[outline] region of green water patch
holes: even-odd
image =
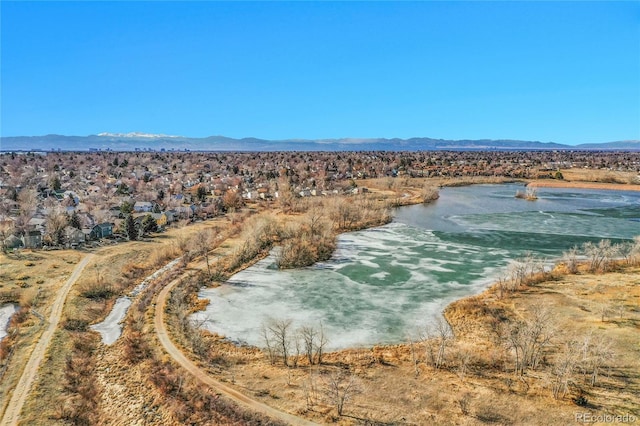
[[[588,242],[598,242],[602,238],[589,236],[543,233],[508,231],[477,231],[464,234],[456,233],[434,232],[438,237],[448,241],[467,244],[487,249],[485,256],[490,260],[496,260],[504,257],[501,253],[491,256],[491,249],[507,250],[517,258],[528,252],[536,253],[554,258],[561,256],[563,252],[575,246],[579,247]],[[630,240],[619,238],[608,238],[613,243],[621,243]]]

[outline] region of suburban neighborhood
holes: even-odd
[[[102,241],[135,240],[167,228],[217,216],[236,209],[247,203],[269,203],[280,198],[314,197],[368,191],[358,181],[373,178],[386,178],[390,189],[400,180],[418,177],[453,179],[497,176],[516,179],[563,179],[559,170],[572,168],[634,172],[640,171],[640,154],[636,152],[583,152],[551,151],[507,152],[442,152],[328,152],[174,153],[140,152],[125,153],[105,152],[77,153],[7,153],[0,155],[0,238],[4,250],[27,248],[37,249],[98,244]]]

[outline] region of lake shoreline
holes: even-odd
[[[384,242],[388,238],[387,242],[391,242],[391,248],[396,247],[396,243],[401,240],[404,242],[398,246],[396,250],[391,249],[392,256],[402,256],[406,245],[411,239],[411,235],[403,235],[399,233],[397,236],[395,232],[387,236],[385,233],[377,233],[374,239],[378,245]],[[366,339],[370,342],[364,342],[356,341],[352,346],[348,346],[341,342],[340,343],[336,342],[336,346],[339,346],[335,350],[347,349],[352,348],[360,348],[365,347],[393,345],[398,344],[403,342],[402,338],[399,339],[394,341],[394,340],[384,342],[385,339],[376,341],[372,339]],[[436,249],[434,253],[436,254],[436,262],[429,265],[427,270],[429,275],[436,274],[446,274],[454,271],[447,271],[448,268],[453,268],[453,266],[446,266],[451,259],[446,256],[442,257],[437,255],[438,251],[443,249]],[[475,195],[472,199],[472,205],[475,205],[476,199],[485,199],[484,192],[498,191],[498,197],[500,198],[496,198],[505,202],[514,204],[519,209],[521,208],[517,201],[511,201],[512,198],[509,195],[510,191],[509,189],[505,190],[486,188],[482,188],[479,196],[475,194],[477,192],[474,190],[471,192]],[[481,293],[494,285],[497,281],[497,280],[494,274],[493,278],[483,274],[481,279],[469,281],[469,283],[473,283],[473,285],[468,287],[476,287],[475,291],[468,295],[469,296],[474,296]],[[230,341],[238,340],[238,336],[244,341],[248,341],[249,344],[254,343],[250,339],[245,338],[245,334],[244,330],[240,330],[242,327],[235,331],[235,335],[230,329],[215,327],[209,331],[219,335],[228,337]],[[236,315],[240,315],[241,306],[246,302],[245,299],[251,299],[247,296],[240,296],[236,297],[234,296],[231,300],[230,304],[226,304],[220,309],[224,309],[228,310],[228,314]],[[540,222],[546,224],[549,220],[552,225],[549,225],[551,230],[558,228],[560,225],[564,226],[563,222],[559,225],[552,222],[557,219],[547,214],[548,215],[540,215],[536,208],[532,208],[536,217],[540,216],[536,223]],[[456,302],[462,295],[462,298],[467,297],[467,295],[463,295],[459,294],[455,299],[450,299],[444,304],[440,306],[438,310],[438,314],[441,314],[448,309],[449,305]],[[311,292],[307,293],[306,298],[308,300],[312,298],[321,302],[321,300],[318,295],[320,294],[314,286],[310,287]],[[491,255],[488,259],[484,259],[487,255],[483,255],[484,261],[498,262],[495,260],[504,256],[491,250]],[[420,276],[424,271],[420,270],[416,272],[410,267],[407,273],[408,279],[412,275],[416,277]],[[371,258],[370,260],[365,254],[365,259],[360,266],[365,268],[372,268]],[[252,277],[249,275],[245,275],[240,279],[248,283],[252,281]],[[433,241],[429,240],[428,246],[438,247],[438,244],[436,244],[439,240],[435,237],[433,237],[437,239]],[[459,204],[454,204],[458,209],[462,208],[463,209],[467,208],[467,204],[468,203],[464,202]],[[377,332],[372,332],[371,333],[369,329],[365,329],[366,333],[371,335],[378,334]],[[293,277],[286,278],[289,280],[295,280],[299,276],[294,275]],[[558,220],[563,220],[564,216],[562,215],[556,215]],[[495,242],[491,241],[484,241],[484,244],[495,244]],[[417,310],[422,309],[426,309],[428,303],[424,302],[424,308],[416,308]],[[384,267],[386,263],[380,263],[376,260],[372,263],[378,263]],[[582,240],[575,242],[576,246],[582,244]],[[483,285],[477,285],[475,284],[480,281],[484,281]],[[374,305],[379,301],[374,298],[372,304]],[[394,299],[394,303],[402,304],[402,302]],[[463,285],[466,289],[468,283],[466,280]],[[510,225],[510,230],[516,229],[518,228]],[[364,305],[359,302],[353,302],[354,304],[359,305]],[[556,261],[560,255],[559,253],[557,256],[553,256]],[[444,202],[447,203],[449,197],[445,197]],[[458,244],[458,241],[452,241],[451,244]],[[421,245],[417,245],[413,244],[412,246],[419,247],[424,247]],[[337,300],[339,299],[339,295],[333,295]],[[485,212],[482,208],[482,214],[488,214],[488,212]],[[478,278],[481,276],[476,273],[471,275],[473,276],[477,275]],[[373,277],[376,279],[384,279],[379,277]],[[473,245],[470,251],[474,252]],[[372,270],[368,272],[376,272],[376,270]],[[404,249],[400,250],[399,247],[404,247]],[[456,292],[455,286],[452,291]],[[260,274],[261,273],[258,269],[257,273]],[[378,288],[377,293],[381,292]],[[281,304],[276,303],[277,307]],[[479,211],[473,211],[477,214]],[[378,226],[374,226],[373,228],[378,228]],[[526,243],[530,243],[530,241],[525,241]],[[465,193],[469,193],[468,189]],[[445,204],[445,206],[449,206],[449,204]],[[375,286],[371,286],[372,290]],[[290,312],[286,310],[282,312]],[[443,208],[450,208],[448,207],[440,207]],[[400,240],[396,237],[401,237]],[[496,272],[489,274],[492,275]],[[558,197],[562,197],[560,194]],[[368,226],[367,229],[371,229]],[[353,238],[347,238],[350,240]],[[399,261],[396,258],[395,261]],[[480,270],[475,272],[481,272]],[[302,321],[300,318],[298,321]],[[343,340],[342,338],[337,340]],[[253,340],[256,341],[255,337]],[[257,283],[261,281],[256,281]],[[198,295],[201,297],[203,295]]]

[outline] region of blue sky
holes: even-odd
[[[199,137],[213,135],[275,139],[358,137],[429,137],[449,139],[523,139],[575,144],[640,138],[640,2],[149,2],[1,2],[1,136],[57,134],[77,135],[137,131]]]

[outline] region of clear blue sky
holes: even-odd
[[[213,135],[268,138],[407,137],[421,136],[448,139],[510,138],[575,144],[640,138],[640,2],[107,2],[1,2],[1,136],[57,134],[75,135],[137,131],[199,137]]]

